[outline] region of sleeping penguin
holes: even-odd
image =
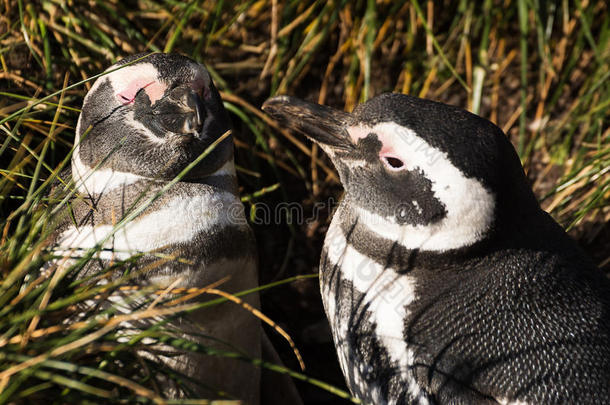
[[[110,67],[107,74],[97,79],[85,98],[78,122],[70,175],[75,185],[77,197],[70,204],[71,213],[58,227],[55,245],[57,252],[79,257],[98,245],[99,250],[80,273],[79,277],[89,277],[112,264],[124,261],[132,274],[131,281],[141,286],[159,288],[201,288],[223,280],[219,288],[231,294],[258,287],[256,242],[245,218],[237,186],[229,117],[205,67],[189,58],[175,54],[132,55]],[[229,358],[162,349],[160,354],[141,353],[146,357],[154,359],[188,378],[187,390],[198,397],[212,399],[222,392],[251,404],[260,403],[261,370],[249,362]],[[226,302],[183,315],[169,324],[183,336],[209,347],[240,353],[248,358],[274,357],[275,353],[263,333],[259,320],[241,306]],[[276,392],[287,392],[300,402],[290,379],[280,377],[274,381]],[[164,394],[170,397],[184,397],[184,388],[163,383]],[[135,305],[128,297],[109,298],[128,312]],[[242,296],[244,302],[255,308],[259,307],[258,293]],[[178,181],[172,181],[189,166],[193,167]],[[151,326],[141,323],[132,325],[137,331]],[[208,155],[199,158],[213,143],[217,143]],[[120,222],[129,215],[135,216],[129,222]]]

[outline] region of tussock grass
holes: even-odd
[[[39,278],[39,268],[54,256],[48,241],[53,230],[51,213],[66,203],[71,184],[60,172],[69,162],[79,108],[93,77],[122,56],[138,52],[181,52],[207,64],[234,120],[238,169],[243,198],[258,236],[264,281],[313,272],[329,210],[304,224],[286,210],[278,224],[257,225],[258,205],[297,201],[309,215],[316,200],[325,201],[339,193],[338,180],[325,157],[313,146],[273,123],[257,109],[267,97],[285,92],[351,111],[356,104],[385,91],[398,91],[459,105],[493,121],[505,131],[516,146],[541,203],[588,248],[601,267],[610,267],[610,132],[608,116],[610,109],[610,15],[606,1],[486,0],[482,2],[456,1],[298,1],[294,0],[204,1],[22,0],[0,2],[0,170],[0,313],[0,403],[41,401],[56,397],[61,402],[154,402],[159,400],[151,375],[155,364],[143,363],[135,353],[145,335],[157,340],[169,335],[162,325],[120,344],[121,325],[99,319],[113,319],[112,309],[97,309],[84,315],[83,328],[71,330],[62,323],[78,302],[121,288],[121,283],[96,288],[75,281],[73,273],[85,264],[78,261],[70,272],[49,278]],[[297,328],[304,325],[292,319],[297,310],[272,291],[266,294],[270,316]],[[65,195],[49,197],[47,193],[52,183],[67,186]],[[308,291],[304,281],[282,286]],[[319,316],[319,304],[309,303],[311,317]],[[326,375],[310,363],[305,352],[305,362],[321,377]],[[299,297],[316,301],[315,294],[304,292]]]

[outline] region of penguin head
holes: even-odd
[[[73,170],[83,175],[92,169],[122,173],[158,179],[171,179],[193,161],[213,142],[230,128],[230,121],[208,72],[204,66],[184,56],[173,54],[153,54],[147,57],[135,55],[122,60],[108,69],[109,73],[98,78],[85,98],[77,126],[76,147],[72,161]],[[232,141],[229,137],[224,140],[189,173],[189,177],[199,178],[215,172],[232,158]]]
[[[345,190],[344,203],[353,210],[359,221],[378,234],[412,249],[435,251],[444,251],[471,246],[488,237],[498,228],[499,222],[508,220],[510,211],[514,214],[521,214],[538,207],[525,178],[520,162],[512,146],[502,131],[490,122],[456,107],[400,94],[383,94],[357,106],[351,114],[284,96],[275,97],[266,102],[262,109],[287,126],[303,133],[317,143],[328,154],[338,171]]]

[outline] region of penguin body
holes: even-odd
[[[351,114],[287,97],[270,98],[262,108],[277,120],[315,140],[332,159],[346,192],[332,219],[324,244],[320,266],[321,291],[341,367],[351,392],[365,403],[379,404],[444,403],[606,403],[610,401],[610,283],[547,213],[542,211],[526,181],[519,159],[503,132],[491,123],[456,107],[399,94],[385,94],[360,105]]]
[[[97,245],[102,247],[78,276],[89,276],[113,263],[128,259],[134,282],[142,286],[200,288],[223,279],[227,279],[219,288],[232,294],[258,286],[256,243],[245,218],[238,192],[233,161],[233,143],[230,136],[224,139],[179,181],[172,184],[172,180],[230,128],[229,117],[205,67],[183,56],[170,54],[154,54],[139,61],[140,55],[130,57],[109,68],[108,73],[97,80],[85,98],[78,124],[71,170],[77,194],[71,203],[72,217],[59,226],[56,244],[58,252],[78,257]],[[253,404],[259,403],[260,369],[249,363],[235,359],[189,353],[165,347],[157,348],[163,355],[141,354],[155,359],[189,378],[188,389],[198,397],[215,399],[221,391]],[[229,302],[192,312],[171,322],[172,328],[188,339],[195,339],[203,345],[228,351],[238,350],[252,358],[260,358],[262,331],[258,319],[239,306]],[[162,382],[164,393],[171,398],[187,395],[181,388]],[[127,215],[150,202],[136,217],[112,233],[113,227]],[[250,294],[242,299],[253,307],[260,307],[258,294]],[[152,326],[142,322],[131,326],[136,330]],[[124,304],[125,313],[132,310],[129,304]],[[133,301],[128,295],[122,302]],[[116,303],[122,299],[110,297]]]

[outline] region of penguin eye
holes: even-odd
[[[381,159],[388,169],[395,171],[400,170],[404,168],[404,162],[400,159],[395,157],[389,156],[383,156]]]
[[[136,97],[138,94],[143,88],[139,88],[134,92],[133,90],[129,91],[125,91],[116,95],[120,98],[124,105],[130,104],[134,102]]]
[[[152,103],[162,96],[165,89],[162,85],[160,85],[155,81],[150,81],[142,79],[138,79],[133,81],[121,92],[117,95],[120,99],[124,105],[133,103],[140,92],[144,91],[148,94],[150,99]]]

